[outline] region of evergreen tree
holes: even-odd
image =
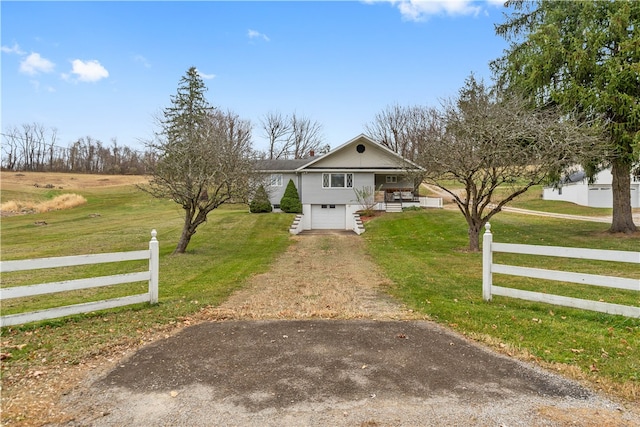
[[[273,209],[264,186],[260,185],[256,192],[253,199],[250,204],[250,213],[257,213],[272,212],[272,208]]]
[[[493,62],[492,67],[502,86],[529,94],[537,106],[561,105],[568,114],[574,114],[588,123],[604,118],[604,127],[611,147],[596,159],[589,159],[586,170],[592,172],[611,165],[613,178],[613,217],[610,231],[631,233],[636,230],[632,215],[630,189],[630,177],[632,169],[640,160],[640,67],[640,1],[558,1],[538,0],[533,2],[509,0],[506,4],[514,9],[504,23],[496,26],[496,33],[511,43],[504,56]]]
[[[281,210],[288,213],[302,213],[302,206],[301,202],[299,198],[298,192],[292,179],[290,179],[280,203]]]

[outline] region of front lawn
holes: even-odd
[[[495,296],[492,302],[482,301],[482,254],[467,252],[466,222],[458,212],[439,210],[424,210],[380,217],[369,222],[363,238],[367,240],[370,253],[396,284],[393,294],[412,308],[466,335],[487,343],[500,351],[535,361],[633,400],[640,399],[640,320]],[[561,220],[502,213],[491,222],[495,242],[582,247],[636,251],[640,248],[640,236],[616,236],[606,233],[607,224]],[[638,292],[599,288],[587,290],[558,282],[532,283],[509,276],[495,275],[495,285],[529,288],[541,285],[566,295],[607,300],[633,305],[640,305],[640,296]],[[540,257],[516,260],[517,255],[497,254],[496,262],[532,264],[541,268],[562,268],[568,265],[578,271],[640,278],[640,271],[637,264],[578,262],[560,261],[556,258]]]
[[[250,214],[246,205],[224,205],[210,214],[207,223],[200,226],[185,254],[171,256],[180,235],[183,218],[183,212],[174,202],[154,199],[131,186],[81,190],[88,204],[71,209],[37,214],[4,217],[1,221],[2,260],[140,250],[148,247],[151,229],[157,229],[160,251],[159,305],[143,304],[2,329],[2,352],[7,354],[3,374],[41,366],[51,366],[77,363],[92,355],[108,353],[112,347],[138,341],[156,329],[163,329],[185,321],[204,307],[217,305],[235,290],[242,286],[251,275],[265,271],[273,260],[287,248],[290,242],[288,228],[294,216],[289,214]],[[133,284],[4,301],[2,312],[6,314],[145,292],[146,283]],[[119,263],[2,274],[2,286],[12,286],[75,278],[131,272]],[[145,269],[147,264],[133,261],[133,269]],[[24,197],[19,191],[13,197]]]

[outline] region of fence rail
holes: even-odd
[[[76,314],[146,302],[154,304],[158,302],[159,257],[159,244],[156,230],[152,230],[148,250],[47,258],[5,261],[0,261],[0,273],[96,264],[149,259],[148,271],[121,274],[108,276],[94,277],[24,286],[9,287],[0,289],[0,301],[9,299],[100,287],[143,281],[148,281],[149,285],[147,293],[93,302],[72,305],[10,315],[0,316],[0,327],[51,319]]]
[[[434,208],[443,208],[443,199],[440,197],[425,197],[421,196],[420,198],[419,196],[420,205],[421,207]]]
[[[605,250],[499,243],[494,243],[490,224],[487,222],[483,240],[483,298],[486,302],[491,300],[493,295],[498,295],[558,305],[632,317],[640,318],[640,307],[630,306],[568,297],[496,286],[493,285],[493,273],[517,276],[621,289],[636,291],[640,291],[640,279],[636,279],[598,275],[497,264],[493,263],[493,252],[499,252],[532,255],[631,263],[640,264],[640,252]]]

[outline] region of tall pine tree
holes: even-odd
[[[493,62],[492,67],[503,87],[523,92],[531,97],[538,106],[561,105],[568,114],[574,114],[584,121],[602,119],[610,145],[604,154],[591,162],[591,171],[611,165],[613,178],[613,218],[610,231],[631,233],[637,229],[633,221],[630,196],[630,177],[633,166],[639,162],[640,150],[640,67],[640,1],[550,1],[546,0],[528,1],[507,1],[507,6],[513,8],[513,12],[504,23],[496,26],[496,33],[511,43],[504,56]]]

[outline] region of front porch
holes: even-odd
[[[401,174],[394,175],[388,174],[375,174],[375,186],[376,190],[374,193],[375,210],[390,212],[401,212],[405,208],[413,207],[438,208],[443,208],[442,198],[421,197],[419,193],[419,187],[410,176]]]
[[[405,208],[413,207],[432,208],[443,208],[443,199],[439,197],[430,197],[420,196],[418,192],[407,189],[389,188],[391,189],[380,190],[375,193],[375,203],[374,210],[390,212],[401,212]]]
[[[375,210],[382,210],[388,212],[402,212],[403,208],[414,206],[420,206],[420,201],[418,193],[406,188],[386,188],[376,192],[375,197],[376,205]]]
[[[384,201],[387,203],[398,203],[419,202],[418,193],[406,188],[386,188],[383,192]]]

